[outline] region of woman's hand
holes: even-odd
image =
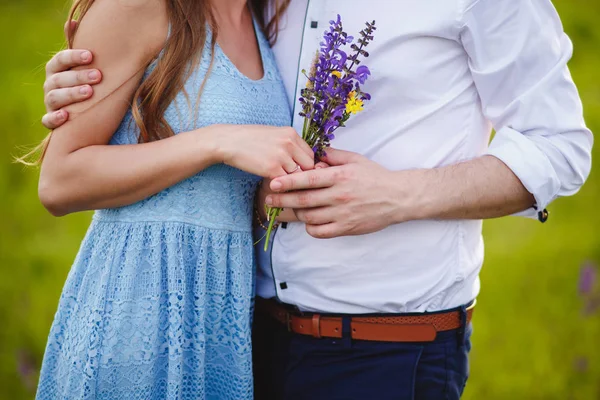
[[[44,100],[47,112],[42,119],[42,124],[51,131],[61,126],[68,120],[69,114],[64,108],[73,104],[85,101],[93,95],[93,86],[101,82],[102,78],[101,72],[97,69],[91,68],[72,70],[74,68],[90,65],[94,59],[91,52],[87,50],[65,50],[56,54],[46,65],[46,80],[44,84]],[[75,20],[65,25],[65,36],[68,29],[73,30],[78,25]]]
[[[287,127],[272,127],[255,125],[245,126],[232,126],[220,126],[215,130],[218,150],[222,162],[228,165],[265,178],[271,179],[289,174],[301,169],[306,171],[314,169],[314,154],[312,150],[299,136],[293,128]]]

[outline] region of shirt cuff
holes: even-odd
[[[513,216],[524,217],[537,220],[543,223],[544,223],[548,220],[549,216],[549,212],[545,209],[540,209],[536,206],[533,206],[526,210],[518,213],[513,214]]]
[[[508,127],[504,127],[497,132],[489,147],[487,154],[496,157],[506,164],[519,179],[524,186],[535,198],[536,206],[515,215],[538,219],[544,222],[547,216],[543,217],[547,205],[556,198],[560,188],[560,181],[547,157],[529,137]]]

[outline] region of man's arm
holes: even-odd
[[[481,100],[483,113],[492,123],[497,132],[487,153],[499,159],[509,167],[535,199],[536,208],[541,211],[556,198],[576,194],[590,173],[593,136],[584,123],[582,103],[567,66],[573,54],[573,45],[564,31],[559,17],[550,0],[506,0],[501,2],[492,0],[471,0],[464,10],[460,39],[469,58],[469,67]],[[523,215],[537,217],[537,212],[533,208]]]
[[[297,213],[300,220],[307,223],[307,231],[315,237],[331,237],[375,232],[395,223],[420,219],[475,219],[499,217],[519,212],[535,218],[554,198],[576,194],[590,173],[593,137],[583,121],[581,102],[566,65],[573,53],[571,43],[564,33],[556,11],[549,0],[471,0],[465,7],[461,28],[461,39],[469,60],[469,65],[481,99],[483,112],[498,130],[487,155],[456,165],[437,169],[391,172],[356,154],[332,151],[326,161],[334,167],[280,178],[270,184],[273,191],[299,190],[303,192],[271,195],[266,202],[277,206],[301,209]]]
[[[484,156],[470,161],[442,168],[414,171],[415,185],[420,192],[415,200],[417,206],[408,214],[414,214],[417,219],[488,219],[506,216],[530,209],[535,202],[534,196],[528,192],[514,173],[500,160],[491,156]],[[404,218],[400,214],[399,221]]]

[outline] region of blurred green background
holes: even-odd
[[[597,283],[594,290],[579,288],[580,274],[585,270],[588,285],[593,282],[600,256],[600,174],[596,168],[580,195],[557,201],[551,208],[551,219],[544,225],[524,219],[510,218],[485,223],[486,261],[482,275],[482,293],[476,315],[470,379],[465,399],[600,399],[600,296]],[[43,209],[37,198],[37,171],[11,163],[11,157],[19,152],[17,146],[34,144],[46,134],[38,121],[43,112],[41,87],[44,79],[44,65],[52,53],[63,46],[62,27],[68,8],[63,0],[0,0],[0,271],[0,398],[15,400],[32,398],[47,336],[63,283],[90,220],[90,213],[84,213],[60,219],[53,218]],[[600,131],[600,2],[587,0],[554,0],[567,30],[575,45],[575,55],[570,66],[584,102],[587,122],[593,131]],[[595,146],[595,156],[600,157],[599,146]]]

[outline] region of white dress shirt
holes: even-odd
[[[573,47],[550,0],[292,0],[274,49],[295,115],[294,126],[300,132],[302,125],[297,99],[306,82],[301,70],[308,68],[329,21],[340,13],[346,31],[356,37],[366,21],[376,20],[377,30],[365,63],[373,74],[363,89],[373,95],[364,112],[355,116],[336,135],[333,146],[340,149],[357,152],[391,170],[440,167],[491,154],[504,162],[535,197],[539,210],[558,197],[574,195],[590,173],[593,136],[584,123],[581,101],[567,67]],[[292,223],[275,233],[271,255],[257,246],[259,264],[257,294],[267,298],[274,296],[303,310],[334,313],[390,313],[435,311],[459,306],[475,299],[480,289],[478,276],[483,262],[482,222],[475,220],[430,220],[402,223],[369,235],[321,240],[308,236],[302,223]],[[537,212],[532,209],[522,214],[536,218]],[[492,127],[497,133],[488,147]]]

